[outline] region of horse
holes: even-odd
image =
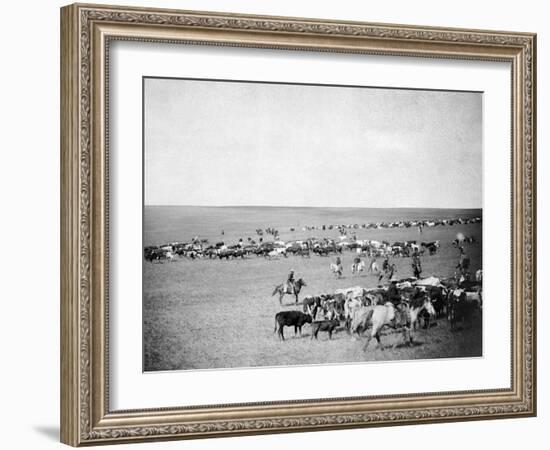
[[[397,309],[392,302],[387,302],[383,305],[377,305],[373,307],[370,320],[372,324],[370,335],[367,338],[362,350],[366,351],[371,340],[374,336],[382,349],[380,338],[380,332],[384,326],[389,326],[395,329],[401,328],[403,336],[404,342],[411,345],[413,341],[412,330],[412,326],[416,321],[420,312],[425,309],[430,315],[435,315],[435,311],[428,297],[421,299],[416,299],[408,303],[404,302],[400,304],[401,308]]]
[[[376,261],[377,260],[374,260],[370,263],[368,271],[369,273],[378,274],[380,270]]]
[[[362,333],[366,331],[370,322],[372,318],[374,308],[371,306],[360,306],[353,309],[350,316],[346,321],[346,327],[349,335],[351,335],[353,340],[356,333],[359,338]]]
[[[329,267],[332,273],[334,274],[336,278],[338,278],[342,277],[343,270],[341,265],[338,265],[334,263],[331,263]]]
[[[282,306],[282,300],[285,294],[291,295],[295,295],[295,303],[298,303],[298,296],[300,292],[302,287],[306,286],[306,284],[301,278],[296,281],[293,281],[292,284],[293,289],[291,290],[287,282],[276,286],[272,294],[272,296],[279,293],[279,301]]]
[[[366,266],[365,262],[361,260],[361,261],[357,263],[353,263],[351,267],[351,271],[354,275],[359,273],[360,272],[364,271]]]

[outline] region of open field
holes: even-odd
[[[445,318],[441,318],[430,330],[416,330],[414,347],[399,346],[394,349],[377,349],[374,340],[366,353],[362,351],[360,342],[352,340],[341,327],[330,342],[326,333],[320,333],[318,341],[311,340],[310,325],[305,325],[303,337],[294,337],[294,330],[285,327],[286,342],[280,342],[273,332],[275,314],[281,310],[302,309],[287,295],[283,308],[272,294],[274,286],[283,282],[291,269],[308,283],[299,297],[334,292],[335,289],[358,285],[368,288],[377,286],[377,277],[367,275],[351,276],[350,268],[354,253],[343,252],[344,277],[336,280],[327,267],[335,258],[312,255],[311,259],[294,256],[272,260],[251,256],[245,259],[225,260],[196,260],[182,259],[169,263],[143,263],[143,323],[144,367],[145,371],[338,363],[368,361],[482,356],[481,317],[477,317],[463,329],[451,332]],[[480,214],[480,210],[381,210],[318,208],[221,208],[147,207],[145,212],[144,245],[189,240],[196,235],[214,242],[220,240],[235,244],[239,238],[256,237],[253,230],[270,226],[279,228],[281,239],[286,240],[312,236],[338,238],[337,230],[302,232],[301,226],[308,225],[373,222],[383,220],[441,217],[472,217]],[[476,238],[475,244],[466,244],[466,250],[471,259],[472,272],[482,267],[482,223],[441,227],[425,228],[421,236],[416,228],[356,230],[358,239],[397,241],[409,240],[428,241],[440,240],[441,247],[435,256],[422,256],[423,276],[447,277],[453,275],[458,259],[458,250],[450,244],[458,232]],[[393,258],[399,278],[412,275],[411,258]],[[390,345],[401,341],[401,334],[382,335],[382,344]],[[300,227],[295,233],[288,231],[291,226]]]

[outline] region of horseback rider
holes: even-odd
[[[470,259],[468,255],[467,256],[464,249],[461,245],[459,248],[460,254],[460,258],[459,262],[456,267],[456,268],[460,269],[460,273],[464,276],[468,272],[470,265]]]
[[[420,277],[422,270],[421,263],[418,251],[415,248],[415,250],[412,257],[412,264],[413,274],[415,278],[420,278]]]
[[[389,269],[389,259],[388,255],[386,255],[383,262],[382,267],[382,271],[385,272]]]
[[[395,272],[396,272],[397,268],[395,263],[394,263],[390,265],[387,272],[387,276],[390,281],[392,280]]]
[[[382,265],[382,270],[379,275],[378,282],[380,283],[384,277],[385,275],[387,278],[389,282],[393,276],[393,274],[395,270],[395,265],[390,265],[389,259],[388,255],[386,255]]]
[[[286,291],[291,294],[293,294],[295,293],[294,286],[295,279],[294,278],[294,270],[291,269],[286,282]]]
[[[391,280],[386,293],[386,301],[392,304],[394,308],[395,313],[394,317],[391,322],[391,326],[395,328],[396,327],[405,324],[407,320],[406,313],[407,306],[398,289],[396,280]]]
[[[372,256],[370,260],[369,267],[369,272],[373,272],[373,274],[376,270],[375,269],[377,268],[376,263],[376,256]]]
[[[392,280],[390,284],[386,293],[387,299],[387,301],[393,303],[396,307],[400,304],[402,300],[396,285],[396,280]]]

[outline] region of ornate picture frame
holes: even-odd
[[[532,416],[536,415],[536,63],[536,35],[529,33],[441,28],[218,13],[75,4],[61,8],[61,441],[72,446],[160,440],[319,430]],[[110,43],[118,40],[308,51],[504,62],[511,63],[511,150],[512,160],[511,187],[511,278],[511,387],[502,389],[310,400],[294,400],[223,405],[113,411],[109,405],[109,238],[109,164],[108,67]]]

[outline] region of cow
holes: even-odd
[[[274,333],[278,331],[279,338],[284,341],[284,337],[283,330],[284,326],[294,326],[295,334],[299,331],[301,336],[302,330],[302,326],[307,323],[312,323],[312,319],[311,315],[298,311],[282,311],[278,312],[275,316],[275,324]]]
[[[324,301],[326,305],[327,301],[332,303],[332,307],[337,317],[344,321],[345,317],[345,309],[346,299],[343,294],[334,294],[332,295],[326,295]]]
[[[160,259],[160,252],[159,252],[155,250],[150,250],[146,249],[144,257],[146,261],[152,262]]]
[[[171,252],[165,251],[161,249],[152,249],[154,250],[149,250],[145,252],[145,260],[151,262],[157,261],[161,262],[163,260],[167,260],[168,258],[168,254],[170,254],[170,261],[174,260],[173,259],[173,255]]]
[[[458,322],[461,322],[463,327],[471,320],[475,310],[478,306],[477,302],[469,302],[466,291],[462,289],[456,289],[449,292],[447,303],[447,318],[450,324],[451,330],[455,329]]]
[[[440,242],[439,241],[435,241],[433,242],[423,242],[421,243],[421,247],[428,250],[430,255],[434,255],[437,251],[440,246]]]
[[[352,274],[357,274],[364,271],[366,267],[366,265],[364,261],[363,261],[358,257],[356,258],[355,259],[353,265],[352,263],[351,270]]]
[[[235,255],[235,250],[233,249],[228,249],[220,249],[218,252],[218,257],[220,260],[224,258],[227,260],[232,259]]]
[[[366,290],[363,288],[359,286],[355,286],[353,287],[338,289],[335,292],[335,294],[343,294],[347,300],[353,299],[357,299],[358,300],[363,301],[366,294]]]
[[[312,335],[311,339],[317,339],[319,331],[323,331],[328,332],[329,339],[332,339],[332,334],[336,328],[340,325],[340,321],[336,319],[326,320],[312,322]]]
[[[424,286],[423,288],[426,292],[427,297],[429,298],[434,308],[435,312],[435,318],[441,317],[443,311],[446,306],[448,295],[445,289],[441,287],[435,286]],[[427,330],[430,326],[430,323],[433,318],[425,309],[419,315],[419,320],[421,319],[423,322],[423,328]]]
[[[318,311],[318,310],[322,308],[322,300],[323,300],[321,296],[307,296],[302,300],[303,308],[303,312],[310,315],[314,320],[316,316]]]
[[[313,249],[313,253],[315,253],[319,255],[320,256],[328,256],[330,251],[328,248],[324,247],[316,247]]]

